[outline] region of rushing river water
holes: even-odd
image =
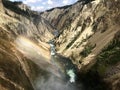
[[[74,66],[71,60],[60,55],[56,53],[55,46],[53,41],[50,41],[49,43],[50,47],[51,57],[52,64],[55,65],[56,68],[58,68],[58,72],[59,72],[62,78],[60,79],[64,81],[60,84],[63,86],[59,87],[58,85],[58,88],[54,90],[83,90],[83,85],[81,83],[77,84],[76,82],[77,76],[77,71],[75,65]],[[59,80],[58,82],[60,83]]]
[[[54,43],[51,42],[49,43],[50,45],[51,59],[53,60],[51,60],[54,65],[59,69],[59,72],[64,73],[62,74],[68,75],[69,79],[70,84],[71,83],[75,83],[76,75],[74,65],[73,66],[72,62],[69,62],[71,61],[64,59],[66,58],[62,59],[60,57],[56,52]]]

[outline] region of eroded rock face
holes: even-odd
[[[100,0],[91,0],[81,1],[81,0],[71,6],[59,8],[55,8],[52,10],[47,11],[41,14],[42,16],[52,23],[53,26],[56,26],[57,30],[61,32],[59,37],[57,37],[56,42],[58,53],[61,53],[68,57],[72,58],[76,63],[77,63],[81,62],[84,66],[92,60],[87,60],[95,56],[112,40],[116,32],[119,31],[119,20],[115,20],[118,19],[119,19],[119,14],[120,16],[119,9],[120,7],[118,3],[120,3],[119,1],[113,0],[106,0],[108,1]],[[86,50],[86,48],[91,50],[86,53],[82,52]],[[58,14],[54,16],[53,13],[57,13]],[[83,64],[82,62],[83,60]]]
[[[50,55],[49,50],[50,47],[49,46],[46,42],[47,42],[54,37],[52,33],[53,29],[54,28],[49,25],[48,25],[46,21],[38,15],[35,13],[31,11],[31,16],[29,16],[27,12],[16,6],[11,2],[7,0],[3,0],[3,5],[1,1],[1,0],[0,1],[0,90],[34,90],[35,88],[34,81],[38,76],[39,75],[44,73],[44,70],[39,67],[43,65],[46,67],[48,66],[49,66]],[[46,60],[47,65],[45,66],[45,64],[43,62],[41,65],[41,61],[39,61],[43,59]],[[5,13],[3,13],[3,12],[3,7],[5,11]],[[18,37],[22,37],[22,41],[20,38]],[[17,8],[17,12],[16,10]],[[43,55],[44,53],[44,57]]]
[[[25,63],[23,64],[21,63],[23,63],[25,59],[23,55],[22,57],[22,53],[21,55],[20,52],[17,50],[16,49],[13,45],[12,43],[13,39],[12,38],[12,34],[10,34],[10,32],[6,30],[3,26],[0,25],[0,38],[1,36],[0,41],[0,89],[3,90],[21,90],[26,89],[33,90],[32,84],[30,80],[28,74],[28,70],[27,73],[25,69],[27,69],[23,67]]]
[[[14,31],[13,31],[14,33],[20,35],[18,34],[26,36],[32,39],[36,40],[38,39],[44,42],[48,42],[50,40],[54,37],[52,33],[54,29],[54,28],[49,25],[41,16],[39,16],[37,12],[34,12],[28,9],[24,10],[20,8],[15,4],[13,3],[15,2],[12,2],[4,0],[3,2],[3,6],[4,4],[6,14],[11,17],[18,22],[8,22],[4,20],[3,21],[8,24],[6,25],[9,29],[13,30],[14,27]]]
[[[69,26],[76,17],[77,15],[78,17],[78,15],[81,10],[83,6],[82,7],[82,2],[78,3],[73,4],[75,5],[70,5],[63,7],[59,7],[46,11],[42,13],[41,12],[41,16],[47,20],[58,30],[62,30],[64,28]]]
[[[104,63],[100,64],[104,67],[96,66],[99,67],[95,71],[99,72],[100,77],[101,76],[101,72],[103,73],[104,72],[103,76],[105,76],[105,72],[106,73],[112,70],[108,68],[111,67],[115,68],[114,65],[116,66],[116,64],[120,62],[119,56],[116,56],[115,53],[109,54],[115,50],[116,53],[119,53],[120,46],[115,44],[115,38],[116,33],[118,33],[120,26],[119,27],[120,21],[120,17],[119,19],[120,13],[120,1],[118,0],[79,0],[78,2],[68,7],[57,8],[41,13],[42,16],[47,19],[50,23],[57,28],[60,33],[60,35],[56,38],[55,43],[56,41],[56,48],[58,52],[67,57],[71,58],[76,65],[77,65],[81,72],[83,71],[83,72],[88,70],[98,61],[97,56],[98,58],[100,53],[101,55],[102,53],[103,57],[106,52],[108,56],[103,58],[103,60],[108,58],[108,62],[116,61],[117,62],[112,65],[111,64],[107,66],[106,67],[106,63]],[[116,83],[113,84],[114,80],[112,78],[111,83],[112,81],[112,89],[115,90],[119,90],[118,84],[119,86],[119,81],[118,76]],[[117,46],[117,49],[118,50],[109,48],[108,51],[104,52],[104,49],[108,47],[113,40],[113,45],[112,47],[116,48]],[[119,76],[119,70],[116,70],[117,74],[114,74]],[[57,13],[55,16],[52,14]],[[106,79],[109,81],[110,79],[111,78]],[[114,76],[115,75],[111,75],[110,77]],[[114,56],[119,57],[115,59],[116,58]],[[109,58],[108,57],[111,57],[111,59]],[[118,43],[120,43],[119,40]],[[100,61],[103,62],[105,61]],[[105,64],[105,68],[104,66]],[[106,69],[107,67],[107,71]]]
[[[4,12],[3,3],[2,5],[2,0],[0,0],[0,11],[3,12]]]

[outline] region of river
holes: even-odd
[[[52,39],[49,43],[50,47],[51,57],[51,61],[53,65],[55,65],[56,68],[58,68],[58,72],[59,72],[62,78],[61,79],[63,80],[64,86],[63,84],[61,89],[58,85],[58,89],[55,90],[83,90],[83,86],[81,82],[79,84],[76,82],[77,76],[77,69],[70,59],[62,56],[62,55],[57,54],[55,48],[54,42]]]

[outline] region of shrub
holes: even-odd
[[[94,49],[96,45],[96,43],[94,46],[90,45],[86,45],[84,49],[80,54],[81,55],[84,57],[86,57],[91,53],[92,49]]]

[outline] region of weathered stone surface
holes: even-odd
[[[88,58],[89,58],[89,55],[87,55],[88,57],[82,58],[82,56],[80,54],[89,43],[89,47],[91,46],[95,46],[91,51],[90,55],[95,56],[107,45],[108,45],[111,40],[112,40],[116,32],[119,31],[119,23],[120,25],[119,18],[120,12],[119,10],[120,6],[119,4],[120,2],[115,0],[106,0],[108,1],[102,0],[81,0],[76,3],[70,6],[66,7],[59,8],[55,8],[51,10],[41,13],[42,16],[47,19],[50,23],[57,28],[60,33],[59,37],[56,38],[56,44],[58,52],[59,53],[61,53],[66,56],[71,58],[73,60],[78,64],[79,60],[81,63],[83,60],[83,65],[88,63],[85,62],[89,62]],[[119,20],[116,20],[117,19]]]
[[[119,30],[120,32],[120,17],[119,19],[120,13],[120,1],[118,0],[79,0],[78,2],[74,4],[67,7],[57,8],[52,9],[48,11],[41,13],[42,17],[46,18],[52,25],[56,27],[60,33],[60,35],[55,39],[57,52],[67,57],[71,58],[76,65],[77,65],[81,72],[84,71],[82,72],[89,70],[98,60],[95,58],[100,56],[98,55],[101,53],[107,53],[109,52],[108,56],[112,57],[111,58],[111,59],[109,58],[108,62],[111,62],[112,59],[114,60],[114,59],[119,62],[120,61],[118,56],[117,60],[115,58],[116,55],[113,53],[113,57],[110,53],[114,51],[114,49],[103,52],[104,48],[105,48],[110,45],[111,41],[115,41],[114,40],[116,41],[114,37]],[[115,84],[115,78],[111,80],[112,84],[110,87],[113,87],[110,89],[115,90],[119,90],[119,77],[117,77],[117,80]],[[110,71],[112,73],[113,73],[109,67],[107,67],[109,71],[105,71],[106,73]],[[116,53],[120,51],[119,50],[120,46],[118,44],[118,51],[115,51]],[[119,71],[114,72],[118,74],[119,74]],[[107,64],[103,63],[102,63],[103,66]],[[109,81],[110,79],[111,78],[106,79]],[[103,68],[101,67],[100,69],[99,65],[100,70]],[[116,70],[114,65],[113,69],[114,68]],[[104,58],[105,60],[108,58]],[[111,77],[113,76],[115,75],[111,75]],[[114,45],[115,42],[112,44]],[[116,48],[116,46],[113,47]],[[110,67],[112,67],[111,64]]]
[[[0,0],[0,11],[3,12],[4,12],[3,3],[2,5],[2,0]]]
[[[35,90],[34,81],[35,79],[36,81],[37,76],[41,74],[40,72],[43,72],[41,68],[40,70],[40,65],[41,67],[45,66],[45,67],[50,66],[49,65],[50,55],[49,51],[50,47],[49,46],[46,42],[47,42],[54,37],[52,33],[54,28],[49,25],[48,25],[46,21],[35,13],[31,11],[32,14],[30,15],[35,15],[38,17],[31,16],[27,16],[27,13],[20,8],[15,6],[14,5],[13,3],[7,0],[4,0],[3,4],[2,4],[1,0],[0,1],[0,90]],[[41,61],[39,61],[43,59],[46,60],[47,64],[48,62],[47,66],[43,63],[41,66]],[[21,40],[17,38],[22,37],[24,38]],[[13,9],[16,9],[12,7],[17,7],[15,8],[19,10],[17,11]],[[3,12],[3,7],[5,11],[5,13],[3,13]],[[31,50],[29,51],[24,51],[26,50]],[[27,54],[27,55],[25,54],[26,52]]]

